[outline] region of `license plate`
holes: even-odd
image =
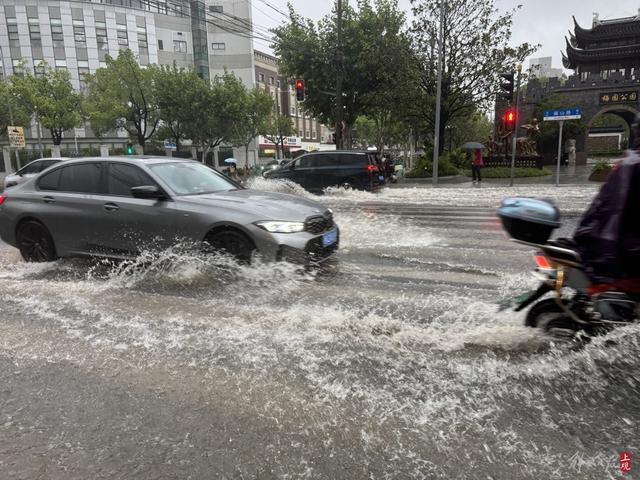
[[[535,289],[534,291],[530,291],[520,295],[514,298],[506,300],[506,301],[499,303],[499,311],[504,311],[509,309],[515,306],[522,304],[538,292]]]
[[[380,182],[384,182],[385,178],[383,175],[379,175],[379,180]]]
[[[338,234],[337,230],[334,229],[324,234],[322,238],[323,247],[327,247],[337,242]]]

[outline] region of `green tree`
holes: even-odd
[[[49,67],[44,61],[37,66],[42,73],[36,76],[27,68],[21,69],[18,74],[11,77],[12,89],[13,94],[23,109],[33,115],[42,126],[50,131],[54,145],[60,145],[64,131],[80,126],[83,120],[82,109],[82,95],[75,91],[70,80],[70,74],[68,70],[59,70]]]
[[[294,127],[292,119],[289,116],[280,114],[273,114],[269,119],[266,129],[267,133],[265,136],[273,143],[276,145],[277,151],[281,152],[282,157],[284,157],[284,140],[293,135],[294,135]]]
[[[151,65],[145,68],[141,68],[131,51],[128,49],[120,51],[117,58],[106,55],[106,67],[98,69],[95,74],[85,76],[88,85],[87,107],[93,131],[99,136],[115,129],[124,129],[144,149],[146,142],[156,133],[160,120],[159,110],[155,93],[154,83],[157,76],[158,67]]]
[[[211,84],[205,81],[198,85],[197,100],[193,105],[191,121],[186,125],[185,134],[202,148],[202,161],[205,162],[208,152],[226,142],[233,142],[234,134],[234,127],[237,122],[243,121],[243,111],[245,88],[240,80],[231,73],[226,72],[221,76],[217,76]]]
[[[354,138],[362,147],[366,148],[374,146],[383,154],[386,147],[390,147],[405,142],[409,132],[409,125],[400,121],[394,116],[390,110],[381,109],[370,114],[370,116],[361,116],[356,119]]]
[[[440,153],[444,147],[444,138],[447,125],[455,119],[469,115],[478,110],[489,110],[499,89],[499,73],[515,71],[515,66],[539,47],[525,43],[513,47],[509,46],[512,34],[513,11],[499,12],[495,5],[495,0],[447,0],[444,4],[444,40],[441,50],[438,44],[440,21],[440,0],[411,0],[414,19],[412,28],[415,47],[422,63],[421,86],[428,104],[435,101],[439,54],[442,53],[443,65],[441,122],[439,127]],[[432,132],[435,125],[435,111],[430,108],[424,112],[428,125]]]
[[[240,119],[233,124],[232,133],[233,143],[237,146],[241,146],[245,148],[245,167],[249,167],[249,147],[258,135],[266,133],[270,114],[273,108],[273,100],[270,94],[266,91],[257,87],[251,90],[244,89],[242,96],[241,115]]]
[[[31,115],[27,109],[19,102],[11,88],[10,84],[4,82],[0,82],[0,138],[3,138],[7,133],[7,127],[11,125],[22,126],[29,126]],[[13,123],[10,121],[13,117]]]
[[[401,108],[401,102],[388,102],[389,98],[410,97],[412,78],[418,78],[410,72],[414,65],[410,39],[404,31],[405,18],[395,0],[358,0],[356,9],[345,7],[343,14],[343,26],[342,59],[338,54],[336,12],[321,19],[317,24],[300,16],[290,6],[290,22],[274,30],[275,41],[274,50],[279,57],[281,70],[284,75],[305,78],[307,94],[304,109],[326,125],[335,125],[336,113],[335,91],[338,72],[341,68],[344,74],[343,90],[344,120],[346,124],[346,145],[350,143],[349,133],[357,118],[385,105]]]
[[[162,66],[156,73],[154,84],[154,93],[158,108],[158,114],[161,120],[162,128],[158,131],[162,139],[169,138],[175,141],[177,151],[180,151],[181,142],[186,139],[187,129],[194,113],[193,108],[206,85],[204,81],[193,71],[182,68],[177,68],[175,64],[171,66]]]
[[[449,123],[446,133],[446,143],[450,151],[460,147],[466,142],[475,141],[483,143],[487,141],[492,133],[494,125],[492,121],[487,115],[480,111],[475,111],[470,115],[454,119]]]

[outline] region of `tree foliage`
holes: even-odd
[[[0,82],[0,138],[4,137],[7,133],[7,127],[11,125],[20,126],[24,127],[29,126],[31,118],[31,114],[22,104],[18,102],[16,97],[9,84],[5,82]]]
[[[169,138],[176,142],[177,151],[180,151],[181,142],[187,138],[187,132],[194,116],[194,106],[202,92],[206,87],[205,83],[194,71],[181,68],[174,66],[163,66],[156,72],[154,84],[154,94],[157,102],[158,114],[162,122],[162,127],[160,132],[162,139]]]
[[[54,145],[60,145],[64,131],[80,126],[83,120],[82,111],[82,97],[80,93],[74,90],[70,80],[69,70],[59,70],[49,67],[44,61],[37,66],[42,73],[36,76],[27,68],[20,69],[17,75],[11,76],[11,92],[21,107],[18,111],[27,112],[38,120],[44,128],[50,130]]]
[[[293,122],[289,116],[281,114],[275,114],[275,113],[270,116],[266,129],[266,136],[271,142],[275,144],[277,148],[281,153],[284,158],[284,141],[295,133]]]
[[[126,130],[138,143],[143,149],[147,140],[151,139],[156,132],[160,121],[160,114],[154,87],[154,83],[159,67],[151,65],[143,69],[138,63],[130,49],[120,51],[117,58],[106,55],[106,67],[98,69],[95,74],[86,76],[88,88],[87,107],[93,131],[98,135],[122,128]]]
[[[235,145],[245,147],[246,168],[250,165],[248,155],[250,145],[258,135],[266,133],[268,128],[268,121],[273,108],[273,100],[270,94],[266,91],[258,87],[249,90],[243,87],[242,91],[238,93],[241,97],[241,102],[240,117],[233,123],[232,134],[232,141]]]
[[[415,48],[421,60],[421,87],[430,104],[435,100],[438,68],[438,57],[442,52],[443,66],[441,122],[439,133],[441,150],[446,127],[452,120],[471,114],[477,109],[488,111],[499,88],[499,73],[514,71],[516,65],[536,50],[537,46],[526,43],[514,47],[510,46],[514,10],[501,13],[495,6],[495,0],[447,0],[444,4],[444,41],[441,49],[438,44],[440,21],[440,0],[411,0],[414,17],[412,30]],[[424,114],[432,131],[435,124],[435,112],[429,108]]]
[[[304,109],[326,125],[335,125],[336,103],[335,99],[336,79],[340,67],[344,71],[343,93],[344,118],[348,131],[359,116],[372,113],[376,110],[400,110],[411,102],[412,87],[417,85],[417,72],[410,39],[404,30],[405,18],[395,0],[358,0],[356,8],[344,7],[342,58],[338,55],[336,12],[321,19],[317,24],[300,16],[290,6],[290,22],[274,30],[276,55],[280,58],[281,73],[287,76],[305,78],[307,93]]]

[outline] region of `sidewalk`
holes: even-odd
[[[561,167],[560,176],[560,185],[588,185],[593,183],[588,180],[593,165],[580,165],[573,168],[567,167]],[[513,184],[531,184],[554,185],[556,182],[556,168],[546,167],[553,171],[553,175],[541,177],[515,178]],[[400,180],[392,187],[421,186],[432,186],[432,178],[405,178]],[[449,186],[460,184],[470,184],[472,180],[468,177],[459,175],[451,177],[442,177],[438,179],[438,185]],[[510,179],[506,178],[494,179],[486,178],[481,182],[486,185],[510,185]]]

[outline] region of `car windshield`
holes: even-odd
[[[238,186],[219,173],[208,167],[202,164],[196,163],[166,163],[150,165],[151,170],[159,177],[178,195],[194,195],[219,192],[224,191],[237,190]]]

